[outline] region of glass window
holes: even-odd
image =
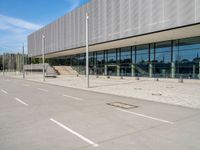
[[[171,41],[165,41],[167,42],[162,42],[156,43],[155,48],[155,58],[154,71],[154,75],[158,77],[168,77],[168,79],[171,75]]]
[[[149,61],[149,46],[147,45],[138,45],[140,46],[136,46],[136,63],[138,64],[142,64],[150,62]]]
[[[171,61],[171,41],[166,41],[168,42],[164,42],[156,43],[156,54],[155,61],[158,63],[170,63]]]
[[[79,65],[79,55],[73,55],[72,57],[71,55],[71,60],[72,66],[76,66]]]
[[[195,37],[191,38],[188,38],[174,41],[174,54],[173,52],[174,57],[173,58],[176,65],[176,77],[180,77],[181,76],[185,78],[199,78],[199,68],[200,56],[199,58],[200,50],[200,37]]]
[[[136,47],[132,47],[132,63],[135,64],[136,62],[136,49],[135,51]]]
[[[116,64],[117,60],[116,49],[111,49],[113,50],[108,50],[107,53],[107,63],[110,64]]]
[[[95,53],[91,52],[89,54],[89,66],[94,66],[94,54]]]
[[[105,61],[104,51],[98,51],[100,52],[96,52],[96,74],[102,75],[104,73],[104,69]]]
[[[155,44],[153,43],[154,44],[150,44],[150,62],[153,62],[151,63],[155,62]]]
[[[102,51],[98,52],[96,54],[96,60],[97,62],[96,61],[97,66],[103,66],[105,62],[104,56],[104,52]]]
[[[136,46],[136,66],[135,64],[136,74],[139,76],[149,76],[149,68],[148,70],[149,66],[149,45],[138,45],[140,46]]]
[[[124,47],[126,48],[121,48],[120,62],[122,66],[124,64],[125,65],[129,65],[131,62],[131,47]]]
[[[132,63],[131,56],[131,47],[123,47],[125,48],[121,48],[120,55],[120,75],[123,76],[130,76],[131,74],[131,61]]]
[[[86,65],[85,62],[86,64],[85,59],[85,53],[81,54],[79,56],[79,65],[81,66],[85,66]]]

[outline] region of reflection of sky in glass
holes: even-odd
[[[169,41],[165,42],[156,43],[156,56],[155,60],[158,62],[166,63],[170,63],[171,61],[171,42]]]
[[[187,39],[179,40],[179,47],[177,46],[178,44],[176,44],[176,48],[175,49],[176,51],[174,52],[175,58],[175,60],[184,61],[190,61],[190,62],[194,60],[195,58],[199,58],[200,52],[200,37],[196,37],[198,38],[191,38]]]
[[[143,45],[139,46],[136,46],[136,63],[148,62],[147,61],[149,60],[148,51],[148,45]]]
[[[126,47],[128,48],[122,48],[121,53],[121,59],[120,57],[121,62],[125,62],[128,63],[126,62],[131,63],[131,47]]]
[[[97,52],[97,62],[96,62],[98,66],[100,66],[104,64],[104,52]]]
[[[107,55],[108,59],[108,63],[112,63],[116,62],[116,50],[112,50],[108,51]]]

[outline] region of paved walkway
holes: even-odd
[[[157,81],[151,78],[141,78],[137,80],[133,77],[129,77],[122,79],[119,77],[112,77],[109,79],[106,77],[102,77],[96,78],[96,76],[90,76],[90,88],[88,89],[86,87],[86,80],[85,76],[78,76],[80,77],[72,76],[59,76],[56,78],[47,78],[45,82],[51,84],[63,86],[76,88],[88,90],[117,95],[122,96],[131,97],[148,100],[153,101],[166,103],[195,108],[200,108],[200,80],[184,80],[184,83],[178,83],[178,79],[160,79]],[[35,81],[39,82],[43,82],[42,79],[42,75],[35,75],[26,75],[26,79]],[[21,78],[23,76],[14,74],[15,77]]]

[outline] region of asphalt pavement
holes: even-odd
[[[0,149],[3,150],[97,150],[169,150],[200,150],[200,110],[161,103],[154,102],[131,98],[123,97],[77,89],[58,86],[17,79],[0,77]],[[125,107],[130,105],[130,110]]]

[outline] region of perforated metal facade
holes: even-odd
[[[83,47],[85,44],[85,15],[87,11],[90,17],[89,22],[89,44],[95,44],[129,37],[153,32],[188,25],[198,23],[200,22],[200,0],[92,0],[92,1],[81,7],[69,13],[50,24],[35,32],[28,36],[28,53],[34,56],[41,55],[42,49],[42,34],[45,34],[45,53],[60,52],[58,51],[68,50],[79,47]]]

